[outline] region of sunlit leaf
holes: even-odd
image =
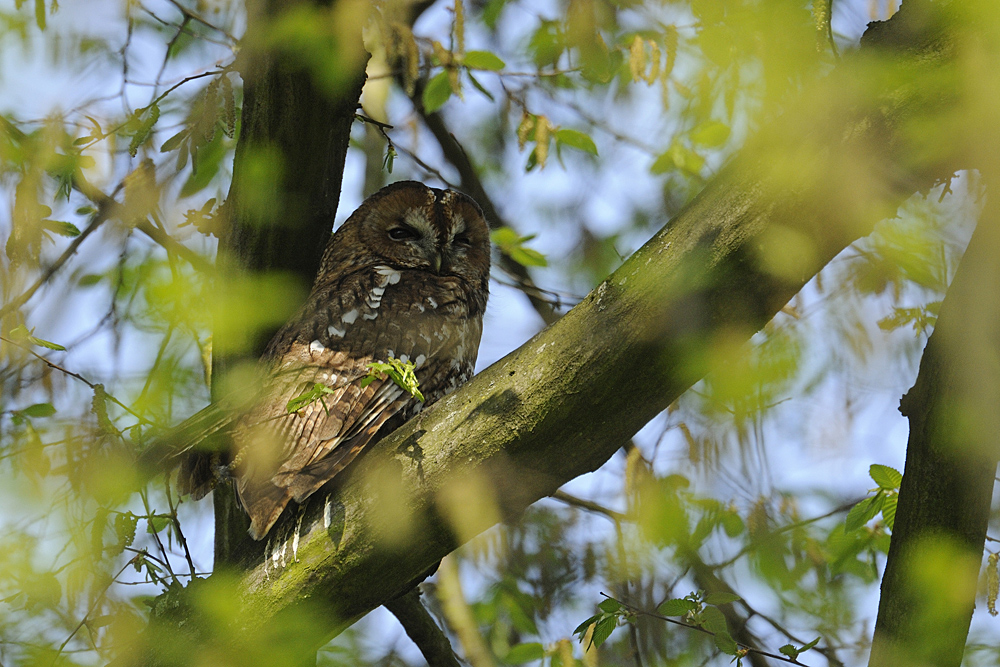
[[[464,56],[462,63],[467,67],[475,69],[494,71],[502,70],[505,66],[504,61],[494,54],[486,51],[469,51]]]
[[[726,125],[717,121],[707,121],[697,126],[690,131],[689,136],[692,142],[698,145],[710,148],[717,147],[725,143],[730,134],[730,128]]]
[[[603,612],[608,613],[615,613],[621,610],[622,606],[620,602],[612,598],[609,598],[602,601],[598,606]]]
[[[886,489],[897,489],[901,485],[902,479],[902,474],[893,468],[888,466],[877,464],[872,464],[869,469],[870,478],[881,488]]]
[[[424,89],[422,97],[424,109],[426,113],[433,113],[439,109],[450,97],[452,93],[452,88],[448,78],[447,71],[441,71],[429,80]]]
[[[599,648],[610,636],[617,626],[617,617],[613,616],[607,616],[598,621],[595,626],[592,637],[592,645]]]
[[[533,642],[516,645],[512,647],[504,658],[504,662],[512,664],[521,664],[542,659],[545,655],[545,649],[541,643]]]
[[[56,413],[55,407],[49,403],[38,403],[18,411],[21,415],[34,418],[42,418],[51,416]]]
[[[696,609],[698,605],[694,601],[687,599],[670,599],[661,604],[657,610],[659,614],[666,616],[683,616]]]
[[[80,229],[75,225],[69,222],[53,220],[43,220],[41,223],[45,229],[54,233],[67,237],[75,237],[80,235],[81,233]]]
[[[418,387],[418,381],[415,375],[415,367],[412,361],[389,357],[388,362],[373,362],[368,365],[369,373],[361,382],[361,386],[365,387],[377,378],[387,375],[394,383],[414,397],[419,401],[423,401],[424,397]]]
[[[721,591],[710,593],[703,599],[706,604],[717,605],[727,604],[742,600],[741,597],[735,594]]]
[[[583,151],[594,155],[598,155],[598,151],[595,143],[587,134],[571,129],[560,129],[554,134],[557,142],[568,147]]]
[[[878,513],[881,503],[876,501],[882,497],[877,495],[872,497],[866,498],[855,505],[848,513],[845,523],[846,530],[851,531],[856,530],[868,522]]]
[[[524,266],[547,266],[548,262],[543,254],[533,249],[527,247],[523,245],[535,237],[532,235],[521,237],[509,227],[501,227],[491,233],[491,240],[498,246],[501,251],[515,261]]]

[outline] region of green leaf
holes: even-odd
[[[474,87],[491,101],[495,101],[494,96],[485,88],[481,84],[470,71],[467,73],[470,80]]]
[[[597,614],[590,617],[579,625],[576,628],[573,632],[574,635],[580,635],[582,640],[588,628],[602,618],[603,614]]]
[[[745,524],[737,511],[731,510],[723,513],[721,517],[721,524],[727,536],[733,538],[742,534],[745,529]]]
[[[902,481],[902,474],[893,468],[888,466],[877,464],[871,464],[869,471],[870,476],[879,487],[883,489],[898,489]]]
[[[882,507],[882,516],[886,526],[892,531],[894,528],[894,521],[897,508],[898,498],[894,495],[892,496],[886,497]]]
[[[482,14],[482,19],[485,25],[492,30],[495,28],[501,12],[505,5],[507,0],[489,0],[483,9]]]
[[[665,616],[683,616],[696,609],[698,604],[688,599],[671,599],[661,604],[658,608],[658,613]]]
[[[56,410],[52,404],[48,403],[38,403],[30,406],[22,410],[18,411],[21,415],[33,418],[42,418],[51,416],[55,414]]]
[[[226,154],[226,144],[223,133],[216,133],[214,137],[206,144],[195,150],[190,151],[192,159],[192,172],[180,191],[181,197],[186,197],[196,193],[208,186],[219,171],[222,161]],[[177,155],[186,155],[187,151],[183,149]]]
[[[700,615],[700,625],[705,629],[716,634],[724,634],[728,636],[728,627],[723,613],[716,607],[709,606],[703,609]]]
[[[533,239],[534,235],[521,237],[512,229],[508,227],[502,227],[491,233],[491,240],[498,246],[501,251],[515,261],[524,266],[547,266],[547,260],[544,255],[536,250],[524,246],[525,243]]]
[[[612,598],[608,598],[601,602],[598,606],[603,612],[611,614],[615,613],[621,610],[622,606],[620,602]]]
[[[676,142],[665,152],[656,159],[650,169],[652,174],[663,174],[675,169],[679,169],[692,175],[698,175],[706,160],[693,151]]]
[[[429,114],[435,112],[450,98],[452,91],[447,71],[443,70],[429,80],[423,92],[422,99],[425,112]]]
[[[780,653],[787,656],[793,660],[797,659],[800,652],[791,644],[787,644],[782,646],[778,649]]]
[[[169,152],[179,147],[183,141],[189,134],[189,129],[186,128],[168,139],[162,144],[160,151],[164,153]]]
[[[82,287],[86,287],[95,285],[101,282],[105,276],[102,274],[88,274],[83,276],[79,279],[77,284]]]
[[[160,110],[157,104],[152,104],[151,106],[141,109],[136,110],[129,121],[129,125],[133,125],[135,129],[134,133],[130,142],[128,150],[131,157],[135,157],[139,147],[147,140],[155,124],[159,118]]]
[[[821,638],[818,637],[813,640],[807,644],[799,648],[799,652],[803,652],[807,651],[811,649],[817,645]]]
[[[694,144],[710,148],[722,145],[729,138],[730,132],[730,128],[726,125],[717,121],[706,121],[693,128],[689,133],[689,138]]]
[[[67,237],[78,237],[81,233],[80,229],[70,222],[51,220],[46,219],[41,221],[43,228],[54,233]]]
[[[555,136],[557,143],[572,148],[589,153],[596,156],[598,152],[596,145],[590,136],[584,133],[570,129],[561,129],[555,132]]]
[[[737,655],[739,647],[735,641],[727,631],[723,632],[722,631],[714,633],[714,640],[717,647],[720,651],[728,655]]]
[[[373,362],[368,365],[369,375],[362,380],[362,387],[366,386],[378,377],[384,375],[389,377],[393,382],[419,400],[424,402],[424,397],[419,390],[419,384],[415,374],[415,368],[413,362],[390,357],[388,362]]]
[[[147,517],[147,532],[152,534],[158,533],[167,527],[171,523],[171,518],[167,515],[158,515],[154,514],[154,515]]]
[[[289,400],[286,405],[286,413],[294,413],[299,411],[326,395],[334,393],[333,389],[321,383],[315,383],[313,386],[297,396]],[[362,383],[362,387],[367,386],[366,383]]]
[[[46,30],[46,10],[44,0],[35,0],[35,14],[36,22],[40,30]]]
[[[858,529],[872,519],[878,513],[878,508],[875,503],[876,499],[881,497],[877,496],[866,498],[859,502],[849,511],[845,521],[845,527],[847,531],[853,531]]]
[[[33,330],[30,331],[23,326],[17,326],[8,333],[12,339],[19,342],[25,342],[29,344],[44,347],[55,350],[64,351],[66,348],[61,345],[42,339],[32,336]]]
[[[130,512],[126,512],[117,515],[115,519],[114,526],[115,532],[121,547],[131,546],[134,540],[138,521],[138,517]]]
[[[462,63],[465,66],[474,69],[497,71],[502,70],[505,66],[504,61],[494,54],[487,51],[469,51],[465,53]]]
[[[724,592],[714,592],[709,594],[703,599],[706,604],[716,605],[727,604],[741,600],[740,596],[732,593]]]
[[[591,644],[596,647],[600,647],[608,638],[617,626],[617,617],[613,615],[605,616],[599,620],[596,624],[593,632]]]
[[[508,652],[503,661],[511,664],[521,664],[542,659],[545,655],[545,649],[541,643],[533,642],[528,643],[524,643],[513,646]]]

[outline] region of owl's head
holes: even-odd
[[[346,268],[382,264],[401,269],[417,269],[440,275],[456,275],[474,284],[486,284],[489,278],[490,250],[489,231],[481,209],[470,197],[452,190],[433,189],[415,181],[400,181],[385,187],[365,200],[333,236],[324,254],[320,276],[332,271],[343,272]]]

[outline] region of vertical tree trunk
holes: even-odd
[[[350,131],[364,79],[366,56],[361,43],[362,4],[313,0],[259,0],[248,2],[248,27],[238,62],[244,85],[241,131],[234,160],[233,180],[225,208],[228,227],[219,245],[220,281],[252,281],[277,272],[294,278],[304,296],[314,277],[337,210]],[[232,490],[220,484],[214,495],[216,516],[215,565],[244,563],[262,552],[262,547],[246,536],[247,518],[235,505]],[[258,358],[275,330],[258,331],[249,348],[237,354],[227,353],[227,341],[215,338],[214,376],[221,379],[239,363]],[[281,31],[281,25],[296,16],[308,16],[313,32]],[[300,304],[270,303],[265,307],[287,312]],[[225,383],[213,381],[213,393]]]
[[[906,463],[885,574],[869,667],[904,667],[908,665],[956,667],[961,663],[974,605],[997,465],[1000,423],[1000,293],[1000,191],[993,182],[989,192],[989,200],[940,311],[938,322],[923,354],[916,383],[901,401],[900,410],[911,422]]]

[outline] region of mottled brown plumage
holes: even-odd
[[[387,186],[364,202],[330,239],[308,301],[271,341],[260,363],[270,379],[262,399],[232,427],[234,478],[239,499],[251,519],[250,533],[256,540],[264,537],[290,501],[302,502],[347,466],[367,445],[472,377],[480,339],[489,279],[489,233],[480,209],[471,199],[454,191],[431,189],[419,183],[406,181]],[[361,386],[371,363],[392,358],[412,361],[424,399],[422,403],[387,377]],[[287,403],[320,382],[333,392],[289,415]]]

